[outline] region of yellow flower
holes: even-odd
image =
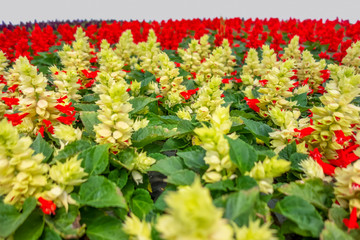
[[[126,215],[126,217],[123,227],[124,232],[130,236],[129,240],[151,240],[151,224],[145,221],[142,221],[136,216],[132,213],[130,213],[130,217]]]
[[[273,229],[270,229],[270,224],[269,222],[264,224],[260,227],[260,220],[258,219],[254,221],[250,220],[249,222],[249,226],[242,226],[241,228],[237,227],[235,229],[236,236],[236,240],[275,240],[278,238],[273,235],[277,232]]]
[[[87,181],[86,180],[82,178],[88,175],[81,166],[81,160],[78,160],[76,155],[74,157],[67,159],[65,163],[58,162],[54,165],[51,166],[49,174],[51,179],[52,179],[57,183],[62,186],[74,186],[79,185],[85,181]]]
[[[209,190],[202,187],[198,178],[197,178],[192,186],[181,186],[177,192],[172,192],[165,196],[165,201],[168,205],[167,214],[160,216],[156,225],[156,229],[161,233],[162,238],[169,240],[180,240],[184,239],[199,240],[228,240],[233,239],[233,230],[228,224],[226,220],[221,218],[223,211],[217,208],[213,205]]]

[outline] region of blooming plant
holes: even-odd
[[[89,22],[24,24],[20,26],[0,25],[0,239],[128,239],[141,240],[278,239],[359,239],[360,195],[360,46],[360,22],[352,24],[346,21],[255,19],[215,19],[171,21]]]

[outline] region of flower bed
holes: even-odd
[[[0,239],[282,239],[359,239],[360,232],[357,220],[360,207],[360,144],[359,129],[360,41],[360,22],[351,25],[348,21],[296,20],[233,19],[192,20],[153,22],[98,22],[58,23],[16,26],[0,26],[0,93]]]

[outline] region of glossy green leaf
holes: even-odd
[[[150,196],[149,192],[143,189],[140,188],[135,190],[131,198],[130,204],[130,208],[133,213],[138,217],[142,219],[153,209],[154,205],[153,201]]]
[[[141,111],[150,103],[159,100],[155,98],[153,98],[142,96],[138,97],[136,97],[132,99],[129,101],[132,105],[133,109],[130,113],[131,114],[135,114]]]
[[[305,181],[293,182],[281,186],[278,190],[279,191],[287,195],[296,196],[300,197],[317,207],[321,209],[326,210],[332,205],[332,199],[334,198],[333,189],[329,184],[325,183],[320,179],[314,178],[316,179],[309,179]]]
[[[158,161],[147,170],[150,171],[154,171],[159,172],[167,176],[168,176],[175,172],[184,168],[183,165],[182,160],[178,157],[167,157],[169,158],[162,159]]]
[[[158,140],[162,140],[176,136],[179,133],[174,129],[169,129],[163,126],[158,125],[160,126],[148,126],[144,128],[142,128],[137,131],[133,133],[132,138],[133,146],[138,147],[143,147],[146,145]]]
[[[312,237],[319,237],[320,233],[323,228],[324,224],[320,215],[316,210],[314,206],[313,206],[305,200],[299,197],[295,196],[287,196],[279,202],[278,201],[275,207],[274,211],[279,213],[283,215],[295,224],[299,229],[304,231],[308,231]]]
[[[272,128],[268,125],[264,123],[255,121],[242,117],[241,118],[244,122],[245,125],[248,130],[258,138],[265,142],[267,144],[269,144],[269,133],[274,131],[272,129]]]
[[[86,232],[86,236],[91,240],[128,240],[128,236],[123,232],[122,227],[122,222],[114,217],[110,216],[99,210],[91,208],[87,208],[86,210],[82,211],[82,221],[87,225]]]
[[[253,147],[240,139],[235,140],[228,137],[226,137],[228,141],[230,148],[229,152],[231,160],[239,169],[242,174],[246,173],[245,172],[249,171],[253,168],[254,164],[257,160],[257,154]]]
[[[7,237],[13,233],[14,233],[16,229],[25,222],[25,221],[36,207],[36,202],[35,198],[30,198],[26,199],[23,205],[22,211],[21,213],[12,205],[6,204],[1,201],[0,202],[0,237],[6,238]]]
[[[197,170],[205,166],[206,166],[204,159],[206,151],[201,147],[199,146],[192,146],[183,150],[177,151],[177,156],[181,157],[183,159],[186,166],[191,169]]]
[[[72,196],[79,204],[84,205],[91,206],[99,208],[110,207],[118,207],[127,208],[125,200],[120,190],[116,185],[116,184],[106,178],[102,176],[91,176],[88,180],[80,186],[80,190],[78,195],[73,194]]]
[[[171,184],[176,185],[191,185],[193,182],[196,176],[195,172],[192,171],[187,169],[184,169],[177,171],[169,175],[166,181]]]
[[[95,175],[103,173],[106,169],[108,165],[109,161],[109,151],[110,145],[108,144],[104,144],[102,145],[97,145],[87,149],[83,151],[78,155],[78,159],[82,159],[82,161],[81,166],[84,168],[85,172],[89,173],[89,175]]]
[[[53,217],[47,215],[45,219],[47,224],[51,229],[52,230],[57,233],[62,237],[66,239],[75,238],[79,238],[83,236],[85,232],[85,225],[81,225],[78,221],[79,221],[79,215],[80,215],[78,206],[73,205],[69,205],[68,211],[63,207],[56,210],[56,215]]]
[[[338,228],[335,223],[328,221],[326,221],[324,230],[321,232],[320,237],[321,240],[353,240],[353,238],[345,232]]]
[[[23,239],[30,240],[37,240],[42,234],[44,227],[44,216],[40,209],[33,211],[30,215],[20,227],[15,231],[14,236],[14,240],[25,240]]]
[[[41,134],[38,134],[38,135],[34,141],[31,145],[31,147],[34,151],[34,154],[37,154],[42,153],[45,157],[46,158],[42,161],[46,163],[47,163],[52,155],[54,150],[53,149],[48,142],[47,142],[42,138]]]
[[[97,117],[98,113],[96,112],[87,112],[84,111],[80,112],[80,118],[82,122],[83,123],[87,133],[91,136],[95,136],[94,127],[95,126],[99,124],[100,122]]]
[[[68,158],[74,156],[80,152],[85,150],[91,147],[92,146],[90,142],[82,140],[78,140],[64,146],[64,149],[60,150],[56,156],[55,155],[54,160],[63,162]]]

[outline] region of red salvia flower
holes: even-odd
[[[259,112],[260,110],[260,109],[256,104],[260,103],[261,102],[257,99],[250,99],[246,97],[243,99],[245,99],[248,106],[256,112]]]
[[[269,81],[265,79],[263,80],[259,80],[259,83],[263,86],[265,86],[268,82]]]
[[[40,197],[38,200],[41,204],[41,206],[40,207],[43,212],[48,215],[52,214],[55,215],[56,206],[52,201],[44,199],[45,198]]]
[[[19,99],[14,97],[13,98],[3,97],[1,98],[10,109],[12,109],[12,105],[19,105]]]
[[[86,77],[90,79],[96,78],[97,74],[99,71],[96,71],[90,72],[85,69],[84,69],[81,71],[85,76]]]
[[[343,222],[348,228],[348,230],[353,229],[358,229],[359,227],[358,223],[357,222],[357,209],[358,208],[354,207],[351,212],[349,219],[344,218],[343,221]]]
[[[337,130],[335,131],[334,131],[336,139],[336,142],[342,145],[343,144],[348,141],[351,140],[351,136],[345,136],[342,130]]]
[[[308,127],[300,130],[296,128],[295,127],[294,131],[299,133],[298,136],[299,138],[303,138],[309,135],[314,131],[316,130],[311,127]]]
[[[222,80],[223,85],[224,84],[228,84],[229,83],[229,79],[227,78],[223,79]]]
[[[19,85],[17,84],[15,84],[7,89],[11,92],[15,92],[17,88]]]
[[[71,107],[72,103],[67,104],[69,105],[59,105],[59,104],[54,107],[59,110],[61,112],[67,115],[71,115],[72,113],[75,109],[74,107]]]
[[[311,150],[309,155],[322,167],[324,173],[328,175],[333,175],[335,170],[335,167],[328,163],[323,162],[322,158],[321,160],[322,155],[318,150],[316,147],[312,152]]]
[[[41,126],[39,130],[38,129],[38,134],[39,132],[44,139],[44,132],[45,130],[44,126]],[[38,135],[37,133],[36,135]]]
[[[320,52],[322,53],[318,54],[319,57],[323,59],[330,59],[330,55],[329,55],[325,52]]]
[[[180,94],[183,98],[184,96],[185,101],[186,100],[190,99],[191,96],[192,95],[187,92],[183,91],[184,92],[180,92]]]
[[[57,100],[58,103],[66,103],[64,101],[67,97],[68,96],[63,96],[65,97],[62,97],[58,99]]]
[[[20,113],[15,113],[13,114],[3,114],[5,115],[3,116],[7,118],[9,122],[11,122],[13,126],[16,126],[22,123],[22,119],[28,115],[30,113],[18,114]]]
[[[76,118],[74,117],[75,113],[74,111],[71,115],[67,116],[61,116],[57,118],[56,119],[62,123],[67,125],[71,125],[75,120]]]

